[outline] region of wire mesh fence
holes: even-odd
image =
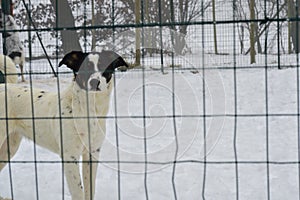
[[[71,199],[72,192],[64,177],[68,164],[77,163],[82,170],[87,162],[91,166],[95,163],[99,163],[95,186],[95,199],[300,199],[299,111],[299,36],[298,1],[253,1],[213,1],[158,0],[151,2],[147,0],[135,1],[122,0],[52,1],[39,0],[32,1],[14,1],[14,17],[18,27],[13,30],[0,29],[2,33],[19,33],[26,59],[24,71],[26,82],[22,83],[20,78],[18,85],[30,93],[26,102],[21,102],[24,109],[30,111],[31,115],[19,117],[10,116],[10,105],[13,100],[9,95],[17,92],[10,90],[9,84],[3,84],[0,90],[2,104],[0,116],[0,145],[0,199],[6,197],[14,199]],[[66,110],[63,103],[65,92],[73,82],[73,72],[66,67],[57,67],[64,55],[73,50],[87,52],[93,51],[112,50],[121,55],[132,68],[125,73],[116,72],[107,115],[89,113],[76,117],[74,108]],[[99,159],[69,159],[63,149],[55,154],[38,145],[41,139],[39,130],[54,129],[61,149],[68,148],[69,142],[63,139],[69,130],[64,128],[70,121],[74,121],[74,131],[85,127],[76,127],[83,119],[88,122],[87,132],[92,132],[94,120],[106,120],[106,133]],[[26,121],[32,128],[31,142],[23,139],[17,154],[12,158],[15,138],[9,136],[13,131],[8,128],[20,121]],[[45,106],[45,113],[40,114],[36,97],[48,90],[57,95],[52,105]],[[54,119],[56,127],[44,127],[43,123]],[[59,115],[50,116],[52,106],[59,110]],[[31,88],[41,88],[39,95]],[[7,38],[3,37],[2,41],[3,47]],[[12,75],[3,70],[2,74]],[[6,144],[10,150],[4,151]],[[23,110],[13,111],[20,114]]]

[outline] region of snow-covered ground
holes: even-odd
[[[274,68],[267,69],[267,75],[264,68],[239,68],[236,72],[236,84],[234,80],[234,71],[228,67],[233,66],[233,61],[222,66],[220,56],[205,54],[205,60],[212,66],[226,67],[222,69],[206,69],[204,76],[201,70],[202,54],[187,58],[176,58],[176,63],[185,62],[184,66],[190,63],[190,70],[178,67],[173,73],[171,68],[166,67],[165,74],[147,67],[145,71],[138,69],[116,74],[116,96],[112,96],[107,122],[107,136],[102,149],[96,189],[96,199],[117,199],[119,190],[122,199],[145,199],[145,179],[149,199],[174,200],[174,191],[172,182],[173,174],[176,192],[178,199],[202,199],[203,181],[205,177],[204,192],[206,199],[235,200],[237,193],[237,182],[239,199],[267,199],[269,185],[271,199],[299,199],[298,143],[297,98],[297,68],[288,68],[281,70]],[[13,160],[22,162],[12,163],[12,183],[15,200],[36,200],[36,186],[34,164],[25,161],[33,161],[33,143],[24,139],[18,152]],[[37,154],[37,168],[39,200],[62,199],[62,177],[61,164],[58,156],[38,147]],[[33,86],[56,90],[58,81],[50,75],[43,78],[36,74],[33,78]],[[0,174],[0,196],[10,197],[9,171],[6,167]],[[71,75],[60,75],[60,85],[64,89],[71,80]],[[46,60],[32,62],[32,71],[39,71],[39,65],[46,62]],[[120,188],[118,188],[118,174],[117,153],[118,149],[120,157]],[[276,65],[276,57],[268,56],[268,63]],[[236,177],[236,170],[234,144],[238,161],[238,177]],[[64,186],[65,199],[71,199],[66,185]],[[204,154],[204,134],[206,134],[206,158]],[[178,149],[175,170],[173,172],[173,162]],[[242,56],[237,59],[248,63],[248,58]],[[269,159],[269,175],[267,171],[267,155]],[[235,118],[235,105],[239,117]],[[145,164],[145,152],[147,152],[147,164]],[[208,163],[203,165],[204,157]],[[117,149],[116,139],[120,142]],[[206,80],[203,88],[203,76]],[[151,63],[156,68],[160,65]],[[269,116],[265,117],[267,109]],[[145,178],[145,169],[148,170]],[[296,60],[289,59],[291,63]],[[233,142],[236,135],[236,143]]]
[[[164,62],[165,74],[160,73],[161,61],[159,56],[148,58],[143,63],[146,67],[145,71],[138,69],[116,74],[116,96],[112,96],[107,122],[107,136],[102,149],[96,187],[96,199],[105,200],[118,199],[119,194],[123,200],[146,199],[146,188],[150,199],[168,200],[174,198],[173,177],[177,198],[181,200],[201,200],[204,192],[205,199],[218,200],[235,200],[238,193],[240,200],[265,199],[289,199],[299,199],[299,144],[298,131],[297,69],[292,67],[297,65],[297,58],[295,54],[281,54],[279,64],[285,68],[278,71],[278,55],[257,55],[256,65],[250,65],[249,56],[239,55],[240,47],[237,31],[237,25],[229,24],[218,24],[218,44],[220,55],[214,55],[213,34],[213,25],[198,26],[190,26],[187,38],[187,43],[193,54],[180,57],[176,56],[174,62],[176,66],[174,73],[170,67],[172,59],[166,55]],[[35,200],[37,193],[32,142],[24,140],[12,163],[12,183],[10,183],[8,167],[0,173],[0,196],[9,198],[12,184],[15,200]],[[38,195],[41,200],[71,199],[66,183],[63,190],[60,158],[47,150],[37,147],[37,159]],[[26,63],[26,72],[43,73],[32,75],[33,86],[45,88],[53,91],[57,90],[57,79],[52,76],[48,61],[44,59]],[[232,1],[225,2],[219,8],[217,20],[232,20]],[[72,80],[72,73],[60,75],[60,87],[65,88]],[[33,55],[39,56],[44,55],[37,41],[33,46]],[[53,44],[49,37],[49,32],[41,33],[44,45]],[[120,177],[118,177],[118,151],[120,158]],[[238,67],[236,74],[236,82],[234,82],[234,66]],[[206,137],[206,154],[204,154],[204,133]],[[249,42],[249,38],[245,35],[245,49]],[[51,61],[56,70],[57,60],[53,59]],[[207,12],[206,20],[211,20],[211,13]],[[62,68],[59,72],[70,72],[67,68]],[[47,50],[50,55],[55,51],[51,48]],[[235,164],[235,153],[240,164]],[[205,76],[202,72],[201,66],[205,66]],[[269,66],[266,74],[264,66]],[[124,45],[125,50],[129,51],[129,47]],[[119,148],[115,145],[118,138]],[[177,163],[174,167],[175,154]],[[277,47],[273,40],[274,50]],[[203,88],[203,77],[206,81]],[[25,77],[29,83],[29,75]],[[267,166],[267,156],[270,162]],[[131,41],[135,41],[133,34]],[[122,35],[130,35],[129,32]]]

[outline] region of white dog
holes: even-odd
[[[106,130],[105,118],[107,114],[109,106],[110,96],[113,86],[113,79],[112,75],[115,69],[121,66],[128,66],[121,56],[112,51],[104,51],[91,53],[71,52],[65,56],[59,65],[65,65],[73,70],[76,75],[75,79],[69,87],[58,96],[58,93],[44,91],[14,84],[7,84],[7,92],[5,92],[5,87],[0,85],[0,157],[0,161],[5,161],[12,158],[18,149],[21,139],[24,137],[34,141],[37,144],[61,156],[64,162],[64,171],[70,192],[73,200],[87,200],[94,199],[95,185],[95,180],[97,168],[97,161]],[[82,172],[83,182],[80,173],[80,168],[78,162],[82,155]],[[6,162],[0,162],[0,172],[6,164]],[[34,107],[30,107],[32,100]],[[8,159],[8,148],[10,155]],[[5,98],[5,94],[9,95]]]
[[[16,66],[19,66],[21,71],[21,78],[23,82],[25,81],[23,69],[25,64],[24,48],[20,40],[19,33],[17,32],[13,32],[10,30],[17,30],[17,26],[14,19],[11,15],[8,15],[0,14],[0,22],[1,20],[0,27],[1,29],[6,31],[2,33],[3,41],[4,39],[4,54],[7,55],[12,59]]]
[[[2,74],[3,78],[0,79],[4,81],[2,82],[13,83],[17,83],[18,79],[18,77],[16,67],[14,63],[11,59],[10,57],[0,54],[0,73]]]

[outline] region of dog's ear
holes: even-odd
[[[69,68],[73,70],[74,73],[79,71],[81,65],[88,54],[89,53],[84,53],[80,51],[72,51],[64,56],[64,58],[60,61],[59,66],[65,65]]]
[[[100,60],[102,60],[102,67],[105,67],[105,69],[102,75],[106,78],[107,82],[109,82],[113,73],[114,73],[115,69],[123,66],[124,68],[121,69],[121,71],[126,71],[129,66],[128,65],[122,57],[113,51],[102,51],[100,55]]]

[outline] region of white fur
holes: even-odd
[[[0,54],[0,70],[2,73],[8,75],[5,78],[7,83],[17,83],[18,79],[18,77],[16,67],[14,63],[10,57]]]
[[[99,59],[99,55],[95,54],[92,54],[88,55],[88,57],[89,61],[93,63],[94,67],[94,70],[97,71],[98,71],[97,66],[98,61]]]
[[[69,162],[64,165],[66,178],[71,195],[73,200],[89,200],[94,198],[96,172],[98,164],[94,162],[91,167],[89,162],[91,154],[92,161],[97,161],[99,157],[100,149],[105,136],[106,125],[104,118],[108,112],[110,95],[113,87],[113,78],[108,85],[105,83],[107,89],[102,91],[88,92],[82,89],[74,82],[64,91],[60,94],[60,103],[57,92],[46,92],[40,89],[32,89],[33,95],[33,99],[31,99],[31,88],[12,84],[7,84],[7,96],[5,99],[5,87],[0,85],[0,147],[0,160],[7,160],[7,134],[6,130],[8,130],[10,145],[10,153],[11,157],[15,154],[23,137],[33,140],[35,135],[35,143],[61,156],[63,160]],[[82,165],[82,180],[80,175],[78,162],[81,156],[84,163]],[[3,169],[6,163],[0,163],[0,171]],[[8,128],[6,125],[6,118],[14,118],[8,121]],[[30,106],[32,100],[34,105],[34,112]],[[61,106],[61,112],[59,109],[59,103]],[[87,100],[89,106],[87,109]],[[34,122],[31,117],[35,118]],[[35,129],[32,128],[34,123]]]
[[[98,161],[100,151],[105,135],[106,130],[105,117],[108,111],[110,96],[113,86],[113,79],[107,70],[118,67],[122,65],[128,67],[127,63],[117,54],[112,51],[92,52],[88,54],[76,51],[72,51],[66,55],[59,64],[60,67],[63,64],[76,72],[78,67],[76,62],[80,63],[80,69],[76,75],[75,79],[69,87],[58,95],[58,92],[47,92],[43,90],[9,83],[0,85],[0,161],[5,161],[11,159],[18,149],[22,138],[24,137],[34,141],[38,145],[47,149],[61,156],[63,161],[64,171],[71,195],[73,200],[93,200],[95,191],[95,181],[98,163],[92,161]],[[82,157],[82,179],[81,177],[79,163],[80,157]],[[0,171],[4,168],[7,162],[0,162]],[[100,59],[108,59],[106,66],[100,61]],[[91,68],[91,62],[94,66],[94,72]],[[87,60],[81,61],[90,55]]]

